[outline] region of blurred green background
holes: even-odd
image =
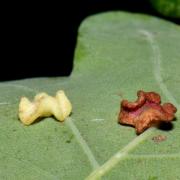
[[[154,9],[161,14],[168,17],[176,18],[180,18],[180,0],[150,0],[151,3]]]

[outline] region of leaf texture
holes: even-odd
[[[70,77],[48,78],[36,78],[5,82],[0,84],[0,179],[96,179],[100,178],[105,179],[143,179],[147,180],[158,179],[180,179],[179,169],[180,165],[180,141],[179,106],[180,98],[179,94],[180,82],[180,55],[179,51],[180,47],[180,30],[179,26],[157,18],[144,15],[121,12],[110,12],[89,17],[82,24],[79,30],[78,41],[75,54],[74,69]],[[152,128],[137,137],[133,128],[119,125],[117,122],[121,98],[125,99],[134,100],[138,89],[148,91],[155,91],[161,94],[163,102],[169,101],[178,107],[177,117],[172,126],[164,129],[160,129]],[[71,101],[73,106],[73,113],[65,122],[61,123],[52,118],[46,118],[30,126],[23,126],[18,119],[18,104],[21,96],[26,96],[32,98],[38,92],[44,91],[52,95],[59,89],[64,90]],[[166,140],[158,143],[151,140],[158,135],[166,136]]]

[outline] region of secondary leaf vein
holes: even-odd
[[[94,170],[98,168],[99,166],[99,165],[92,152],[85,140],[83,138],[78,129],[73,122],[74,121],[70,118],[67,118],[65,122],[66,122],[66,123],[72,131],[76,138],[82,148],[84,152],[87,156]]]
[[[151,46],[153,54],[152,60],[153,60],[154,69],[154,73],[156,81],[157,81],[160,88],[169,101],[172,102],[179,110],[179,106],[180,107],[178,103],[171,93],[168,89],[166,85],[164,84],[161,74],[161,54],[158,44],[156,42],[154,37],[152,33],[151,33],[146,30],[140,30],[140,34],[141,32],[147,39]]]

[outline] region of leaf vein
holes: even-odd
[[[164,84],[163,79],[161,73],[161,53],[158,45],[152,33],[151,33],[146,30],[140,30],[139,32],[143,34],[147,39],[147,40],[150,44],[152,49],[153,55],[153,59],[152,57],[154,68],[154,75],[157,82],[160,88],[169,101],[171,102],[179,109],[180,106],[176,100],[168,89],[166,85]]]
[[[26,86],[18,84],[6,83],[4,84],[0,84],[1,85],[6,86],[10,86],[23,89],[29,91],[36,93],[40,92],[36,90]]]
[[[156,158],[180,158],[180,153],[173,153],[171,154],[130,154],[129,153],[128,158],[133,159],[137,159],[142,158],[146,159],[147,157],[147,159]]]
[[[78,129],[73,122],[74,121],[70,118],[67,118],[65,121],[68,126],[72,131],[76,138],[82,148],[84,152],[87,156],[92,166],[92,167],[94,170],[98,168],[99,166],[99,165],[92,152],[87,143],[83,138],[81,134]]]
[[[86,179],[87,180],[93,180],[101,178],[103,175],[109,171],[121,161],[125,159],[128,155],[130,151],[132,151],[135,147],[141,143],[148,137],[151,135],[154,129],[153,127],[142,134],[138,136],[122,149],[120,150],[107,161],[101,166],[91,173]]]

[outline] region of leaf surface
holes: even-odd
[[[122,98],[132,100],[136,99],[136,94],[137,90],[142,89],[146,91],[155,91],[161,94],[163,102],[169,101],[179,108],[180,69],[180,29],[177,25],[152,17],[143,15],[120,12],[111,12],[93,16],[86,19],[82,24],[79,30],[78,42],[76,48],[73,72],[70,77],[62,78],[36,78],[0,83],[0,175],[1,179],[95,179],[101,177],[105,179],[180,179],[179,169],[180,165],[180,128],[178,111],[176,120],[171,128],[165,130],[152,128],[139,136],[136,136],[134,129],[130,127],[122,126],[117,123],[120,102]],[[45,91],[53,96],[58,89],[63,89],[73,104],[73,113],[65,122],[61,123],[52,118],[46,118],[41,121],[30,126],[23,126],[18,119],[18,104],[21,96],[26,96],[32,98],[38,92]],[[152,140],[156,135],[162,135],[167,138],[163,141],[158,143]]]

